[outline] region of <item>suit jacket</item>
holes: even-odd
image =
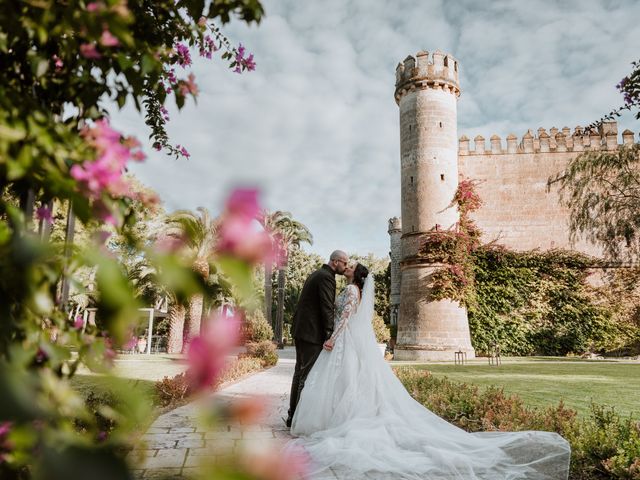
[[[334,315],[336,284],[335,272],[326,264],[309,276],[304,285],[293,317],[291,333],[293,338],[315,344],[322,344],[331,336],[334,326]]]

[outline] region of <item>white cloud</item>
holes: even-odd
[[[633,1],[533,1],[455,2],[435,1],[336,0],[314,2],[264,0],[267,15],[259,27],[233,23],[224,30],[234,42],[240,41],[256,55],[257,72],[236,76],[219,61],[197,61],[194,69],[201,92],[197,107],[190,104],[180,113],[172,109],[169,131],[175,142],[186,145],[193,157],[188,161],[175,161],[151,151],[148,161],[133,168],[136,174],[160,193],[169,209],[205,206],[215,213],[234,184],[255,184],[262,188],[267,208],[290,210],[296,218],[309,226],[316,240],[313,250],[325,256],[336,247],[363,254],[371,251],[382,256],[388,252],[387,218],[399,214],[399,152],[398,113],[393,97],[396,63],[421,49],[449,51],[460,61],[463,93],[459,102],[459,132],[469,136],[516,133],[521,136],[528,128],[573,126],[597,119],[620,101],[614,86],[630,69],[629,63],[636,59],[640,36],[635,20],[640,17],[640,3]],[[146,139],[148,132],[136,111],[128,108],[114,116],[114,123],[127,132]],[[638,129],[629,118],[621,126]]]

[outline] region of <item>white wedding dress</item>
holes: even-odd
[[[292,423],[291,432],[296,437],[286,447],[301,446],[312,456],[314,474],[333,466],[345,467],[354,475],[370,472],[369,477],[416,479],[549,480],[567,480],[570,455],[570,445],[559,434],[539,431],[469,433],[445,421],[414,400],[394,374],[377,347],[371,323],[374,310],[374,282],[369,276],[365,283],[360,304],[357,286],[349,285],[337,298],[334,350],[321,352],[305,383]]]

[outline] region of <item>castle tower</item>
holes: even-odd
[[[397,325],[398,321],[400,301],[401,275],[400,267],[401,253],[401,221],[396,216],[389,220],[388,232],[390,236],[390,274],[391,278],[390,293],[390,325]]]
[[[457,59],[436,50],[432,55],[422,50],[415,57],[409,56],[396,69],[395,99],[400,109],[401,165],[401,214],[402,224],[401,247],[401,293],[397,343],[394,355],[397,360],[453,360],[455,351],[465,350],[469,359],[475,355],[471,344],[466,309],[457,303],[448,300],[434,301],[430,299],[430,277],[441,265],[429,264],[417,258],[422,234],[436,228],[450,228],[459,220],[457,209],[451,205],[458,183],[457,97],[460,93]]]

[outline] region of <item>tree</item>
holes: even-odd
[[[593,243],[601,246],[607,258],[615,262],[636,263],[640,260],[640,144],[622,145],[616,151],[587,151],[570,160],[566,168],[548,181],[549,186],[558,185],[561,203],[569,209],[570,214],[569,225],[572,237],[584,236]],[[606,122],[620,116],[622,111],[636,109],[635,118],[640,120],[640,61],[632,63],[633,71],[619,83],[617,87],[623,96],[623,106],[611,112],[587,128],[587,132],[596,129],[604,130]]]
[[[146,402],[128,386],[117,391],[117,401],[98,411],[68,385],[80,365],[107,374],[116,349],[124,345],[140,304],[119,257],[103,239],[95,238],[86,245],[44,238],[36,233],[33,218],[50,225],[53,204],[73,213],[67,220],[77,217],[82,224],[112,225],[121,237],[129,260],[144,256],[155,268],[160,282],[183,300],[205,292],[206,284],[178,254],[155,251],[135,237],[136,200],[151,206],[153,200],[132,188],[131,182],[123,176],[129,162],[144,160],[141,143],[113,129],[107,116],[115,101],[120,108],[130,101],[144,116],[155,148],[178,157],[189,157],[186,148],[171,144],[165,129],[167,103],[174,100],[179,108],[198,93],[194,75],[189,72],[191,50],[210,58],[217,50],[234,72],[252,70],[256,65],[243,48],[233,48],[213,21],[224,25],[234,16],[247,23],[260,20],[264,9],[258,0],[205,1],[199,0],[164,0],[30,1],[4,0],[0,9],[0,140],[0,378],[0,426],[2,430],[0,478],[8,480],[43,475],[53,480],[64,478],[78,469],[77,459],[82,457],[83,469],[116,480],[132,477],[123,452],[130,450],[134,430],[147,423]],[[83,327],[77,320],[69,319],[56,291],[61,279],[70,285],[79,283],[81,270],[95,271],[96,300],[103,328]],[[237,285],[251,282],[248,274],[260,256],[247,257],[229,247],[226,275],[232,275]],[[207,367],[216,351],[202,348],[200,365]],[[214,380],[216,373],[209,371],[197,378]],[[104,430],[105,410],[110,426]]]
[[[291,212],[279,211],[270,212],[264,209],[259,216],[258,221],[269,235],[272,243],[275,247],[277,240],[276,236],[279,230],[291,217]],[[264,270],[264,313],[266,321],[274,328],[272,315],[273,293],[272,283],[273,271],[273,259],[270,258],[265,261]]]
[[[164,224],[160,231],[160,235],[173,240],[181,244],[181,252],[185,255],[193,270],[205,284],[210,274],[210,262],[214,255],[217,238],[218,221],[212,218],[206,208],[198,207],[198,214],[187,210],[177,211],[167,216]],[[190,298],[187,307],[186,320],[182,327],[184,340],[182,344],[182,351],[191,339],[200,333],[204,304],[204,298],[203,293],[197,293]],[[181,318],[177,311],[170,329],[170,338],[176,338],[180,329]]]
[[[305,225],[291,218],[282,221],[276,233],[279,244],[278,252],[276,262],[278,270],[277,291],[277,312],[274,332],[276,341],[279,348],[283,348],[283,329],[284,325],[285,291],[286,273],[288,265],[288,258],[291,252],[300,248],[301,243],[305,242],[309,244],[313,244],[313,238],[311,233]]]

